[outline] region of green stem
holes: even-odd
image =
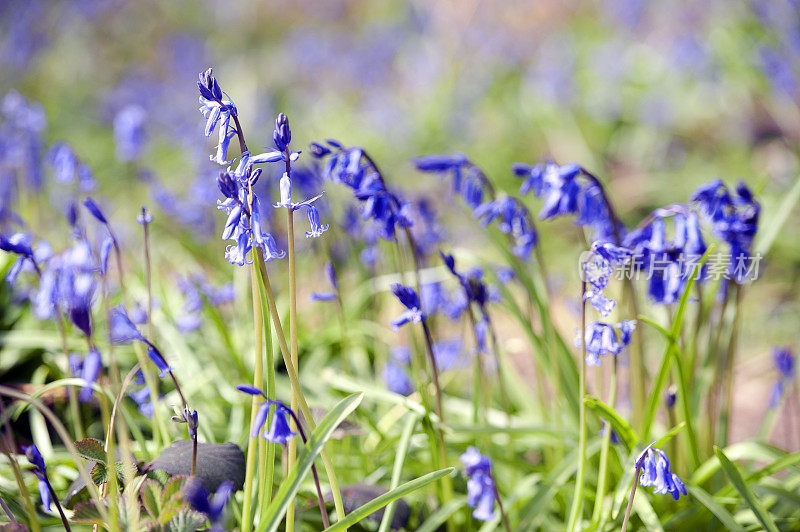
[[[601,518],[608,474],[607,470],[609,461],[610,447],[612,428],[609,423],[605,423],[605,432],[601,449],[600,464],[598,472],[598,481],[592,518],[592,523],[599,523]],[[617,395],[617,358],[613,356],[613,375],[611,381],[611,387],[609,401],[609,406],[613,409],[615,406]]]
[[[581,327],[580,331],[581,343],[581,356],[579,364],[579,461],[574,493],[570,511],[567,530],[575,531],[580,517],[582,508],[587,456],[586,458],[587,438],[586,415],[586,407],[584,399],[585,391],[586,372],[585,368],[586,348],[585,332],[586,328],[586,303],[583,296],[586,290],[585,281],[581,282]]]
[[[298,341],[296,288],[296,270],[293,216],[293,208],[287,208],[287,237],[289,272],[289,314],[290,354],[293,365],[299,376]],[[286,532],[294,532],[294,519],[295,499],[292,498],[286,511]],[[297,448],[297,439],[291,439],[288,446],[288,469],[291,470],[296,460]],[[291,399],[291,408],[295,413],[298,408],[298,397],[293,393]]]
[[[297,397],[300,410],[312,433],[316,426],[307,402],[303,394],[295,368],[290,355],[290,351],[286,341],[265,264],[260,251],[256,250],[256,259],[258,263],[260,275],[259,280],[262,282],[268,304],[273,326],[277,337],[282,357],[291,383],[293,394]],[[338,482],[332,462],[324,447],[320,453],[329,481],[334,500],[337,515],[337,519],[343,519],[345,515],[344,506]]]
[[[254,367],[253,386],[259,389],[263,388],[263,358],[262,351],[263,325],[262,306],[257,281],[257,267],[254,261],[251,270],[251,279],[255,346],[254,351]],[[249,532],[252,527],[251,507],[252,503],[252,487],[255,468],[256,457],[259,451],[257,443],[258,435],[249,438],[246,466],[241,525],[242,532]],[[260,396],[254,395],[251,402],[251,418],[247,430],[253,425],[257,412],[260,407]]]
[[[634,499],[636,491],[638,486],[639,480],[640,465],[638,462],[634,473],[634,481],[627,505],[622,527],[620,532],[626,532],[627,527],[632,509]]]
[[[724,384],[724,393],[723,408],[720,417],[720,426],[719,441],[721,442],[718,446],[723,447],[727,446],[729,435],[729,424],[733,395],[733,384],[735,365],[735,358],[738,345],[738,339],[740,326],[741,308],[743,293],[742,285],[734,284],[733,286],[736,292],[733,318],[731,331],[725,359]]]

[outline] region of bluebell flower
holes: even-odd
[[[497,220],[497,226],[500,231],[513,237],[512,253],[523,259],[528,259],[536,244],[538,238],[527,208],[518,200],[510,196],[502,195],[495,199],[484,203],[475,208],[472,215],[485,227]]]
[[[83,361],[81,368],[82,368],[80,377],[87,383],[81,390],[79,394],[79,400],[82,402],[87,402],[91,400],[95,390],[89,385],[95,383],[102,369],[102,361],[100,352],[95,348],[91,348]]]
[[[163,378],[172,370],[170,368],[161,354],[153,345],[148,343],[148,356],[154,363],[160,372],[159,378]]]
[[[64,184],[71,183],[78,177],[78,167],[80,163],[77,156],[67,144],[63,143],[55,143],[48,152],[46,157],[47,161],[54,169],[53,178],[55,182]]]
[[[387,388],[392,392],[400,395],[407,396],[413,393],[414,389],[407,372],[404,366],[393,360],[389,360],[384,367],[382,373],[382,378]]]
[[[769,406],[771,409],[777,407],[784,393],[786,386],[794,380],[795,376],[795,356],[788,347],[778,347],[773,352],[773,361],[775,366],[778,371],[778,378],[773,386],[769,401]]]
[[[307,209],[307,213],[311,230],[305,232],[306,238],[317,237],[322,236],[323,233],[328,230],[330,224],[320,224],[319,213],[316,207],[312,205],[308,205]]]
[[[610,442],[615,445],[620,443],[619,437],[613,428],[610,431]],[[608,429],[608,425],[605,419],[602,423],[601,429],[598,434],[601,436],[605,435]]]
[[[210,156],[211,160],[221,165],[228,164],[233,161],[227,160],[227,153],[230,142],[237,133],[235,128],[231,124],[231,117],[237,115],[237,110],[234,103],[228,98],[226,99],[215,77],[211,68],[199,74],[198,87],[200,91],[200,111],[206,119],[205,136],[210,136],[219,125],[218,145],[216,155]]]
[[[31,246],[32,238],[28,234],[19,232],[8,238],[0,234],[0,250],[10,253],[13,253],[27,259],[33,259],[33,250]]]
[[[617,333],[617,329],[611,325],[603,322],[593,322],[587,325],[585,333],[586,353],[586,364],[592,366],[600,366],[601,357],[610,355],[615,356],[619,354],[626,345],[630,342],[632,334],[635,329],[635,320],[624,320],[618,325],[619,333],[619,339]],[[575,341],[576,347],[581,347],[581,341],[579,336]]]
[[[198,479],[192,479],[185,488],[183,494],[184,500],[189,503],[192,509],[204,514],[208,519],[211,525],[211,530],[216,532],[223,530],[224,515],[224,509],[227,502],[234,490],[233,482],[227,480],[221,483],[212,497]]]
[[[654,486],[654,494],[669,494],[676,500],[682,495],[687,495],[687,491],[681,479],[676,474],[672,473],[670,463],[665,453],[659,449],[653,448],[651,443],[639,456],[636,461],[636,465],[637,469],[641,469],[640,486]]]
[[[135,340],[147,343],[147,341],[129,317],[124,307],[121,303],[119,306],[111,310],[109,327],[110,331],[111,340],[116,343],[125,343]]]
[[[151,211],[144,205],[142,205],[140,213],[137,216],[137,223],[141,225],[146,226],[153,222],[153,217]]]
[[[391,322],[391,326],[395,330],[409,322],[419,323],[426,318],[426,313],[422,311],[420,299],[418,295],[414,289],[398,283],[392,285],[391,290],[400,302],[406,309],[400,316]]]
[[[462,338],[457,337],[453,337],[448,339],[438,341],[433,344],[433,352],[439,370],[443,371],[463,368],[468,364],[469,360],[464,355]]]
[[[336,272],[332,262],[328,261],[324,266],[325,273],[329,283],[333,290],[329,292],[315,292],[311,294],[311,301],[332,301],[337,299],[338,289],[338,282]]]
[[[281,402],[268,399],[262,390],[250,385],[238,385],[236,388],[240,391],[252,395],[259,395],[267,399],[260,406],[251,429],[251,438],[256,438],[260,433],[264,439],[273,443],[285,444],[297,434],[291,430],[286,415],[290,415],[296,422],[296,418],[290,409]],[[265,432],[264,429],[271,407],[274,407],[271,420]]]
[[[303,207],[309,207],[324,194],[324,192],[303,201],[296,203],[292,201],[292,180],[288,173],[284,173],[279,181],[280,201],[274,204],[275,209],[283,207],[292,210],[297,210]]]
[[[124,162],[132,161],[138,159],[144,149],[147,137],[145,126],[147,116],[145,110],[140,106],[135,104],[131,104],[126,106],[118,112],[114,118],[113,124],[114,136],[116,147],[116,154],[118,159]]]
[[[148,418],[152,418],[153,414],[154,406],[151,400],[149,387],[145,386],[138,390],[132,390],[127,393],[137,404],[138,409],[141,414]]]
[[[108,270],[108,263],[110,256],[111,251],[114,245],[114,240],[111,236],[107,236],[102,242],[100,251],[99,256],[99,266],[101,275],[106,275]]]
[[[34,467],[33,471],[39,480],[38,485],[41,500],[44,507],[49,511],[51,507],[52,501],[49,482],[47,478],[47,474],[45,462],[36,445],[32,444],[28,446],[22,446],[22,449],[25,454],[27,459]]]
[[[287,116],[283,113],[279,113],[275,121],[275,128],[273,132],[273,140],[278,151],[286,151],[291,141],[291,132]]]
[[[438,155],[434,154],[413,159],[412,162],[419,171],[451,176],[452,182],[452,188],[455,193],[461,196],[470,208],[474,209],[483,203],[484,190],[490,187],[488,180],[481,170],[468,159],[465,154],[445,155]]]
[[[664,402],[667,409],[672,409],[677,401],[677,389],[675,385],[672,385],[666,390]]]
[[[465,468],[465,473],[468,477],[467,488],[468,494],[468,506],[474,509],[472,514],[475,519],[486,521],[494,520],[494,506],[497,494],[496,486],[492,473],[491,459],[481,454],[475,447],[469,447],[465,453],[461,455],[460,459]]]
[[[105,225],[108,225],[108,222],[105,216],[102,212],[100,208],[97,204],[91,197],[87,197],[84,201],[84,205],[91,214],[100,222]]]

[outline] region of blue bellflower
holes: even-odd
[[[289,408],[279,401],[269,400],[262,390],[250,385],[238,385],[236,388],[240,391],[252,395],[259,395],[267,399],[260,406],[251,429],[251,438],[256,438],[260,433],[264,439],[273,443],[285,444],[297,434],[292,431],[286,416],[295,417]],[[270,410],[273,410],[271,420],[266,430],[263,430],[269,416]]]
[[[795,356],[788,347],[780,347],[773,350],[773,361],[778,373],[778,377],[772,389],[769,402],[770,409],[778,406],[786,388],[795,378]]]
[[[615,327],[609,324],[602,322],[593,322],[587,325],[585,333],[586,353],[586,364],[590,366],[599,366],[601,362],[601,357],[608,356],[617,356],[630,341],[636,324],[635,320],[624,320]],[[581,347],[581,342],[579,337],[575,342],[577,347]],[[619,339],[616,332],[619,331]]]
[[[126,343],[134,340],[144,343],[148,349],[148,356],[160,371],[160,377],[163,378],[171,369],[156,346],[145,337],[138,329],[128,315],[124,307],[121,303],[119,306],[111,310],[110,321],[110,336],[113,343]]]
[[[414,289],[398,283],[392,285],[391,290],[400,302],[407,309],[391,323],[393,330],[397,330],[402,326],[410,322],[418,323],[426,318],[426,313],[422,311],[420,299],[418,295]]]
[[[38,485],[41,500],[44,507],[49,511],[51,507],[52,501],[49,482],[47,475],[45,462],[36,445],[32,444],[28,446],[21,446],[28,460],[34,467],[33,472],[39,480]]]
[[[184,490],[183,496],[185,501],[188,502],[192,509],[204,514],[210,522],[212,531],[223,531],[224,508],[231,495],[234,491],[234,487],[232,481],[225,481],[219,485],[214,495],[210,495],[201,482],[195,478],[190,481]]]
[[[126,106],[118,112],[114,118],[113,124],[114,136],[116,148],[116,155],[119,160],[125,162],[134,161],[140,157],[144,149],[147,138],[147,134],[145,126],[147,117],[146,112],[142,107],[136,104],[131,104]]]
[[[338,280],[334,266],[330,261],[325,263],[324,269],[329,283],[333,291],[325,292],[313,292],[310,297],[312,301],[332,301],[337,299],[338,289]]]
[[[637,469],[641,468],[640,485],[644,487],[653,485],[655,494],[670,494],[676,501],[681,495],[687,495],[687,491],[681,479],[676,474],[672,473],[670,463],[664,451],[654,448],[650,445],[641,453],[637,459],[636,464]]]
[[[465,468],[465,473],[468,477],[467,487],[468,495],[468,506],[474,509],[472,514],[475,519],[486,521],[494,520],[494,506],[497,494],[495,482],[493,477],[491,460],[482,454],[474,447],[469,447],[465,453],[461,455],[460,459]]]
[[[100,352],[95,348],[90,349],[82,363],[80,378],[84,380],[87,384],[82,388],[79,394],[79,400],[86,403],[92,399],[94,392],[93,386],[89,385],[96,382],[102,369],[102,361]]]

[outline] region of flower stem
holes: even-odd
[[[731,331],[725,359],[724,384],[724,399],[722,403],[722,411],[720,415],[720,431],[718,436],[719,446],[722,447],[727,446],[729,435],[729,424],[733,395],[733,385],[735,365],[735,359],[739,335],[743,289],[741,285],[734,284],[735,296],[735,301],[733,318]]]
[[[289,272],[289,313],[290,353],[292,362],[299,378],[298,341],[296,288],[296,268],[294,234],[293,217],[294,210],[287,207],[287,237]],[[286,520],[286,532],[292,532],[294,528],[294,513],[295,501],[293,497],[287,509]],[[297,443],[294,439],[289,442],[288,449],[288,468],[291,469],[295,463],[297,450]],[[291,410],[296,411],[298,407],[297,395],[293,393],[291,399]]]
[[[424,334],[426,346],[426,352],[428,356],[432,372],[432,378],[436,394],[436,410],[441,423],[445,422],[443,414],[442,403],[442,390],[439,381],[439,374],[438,367],[433,350],[433,342],[431,333],[425,318],[424,317],[421,321]]]
[[[260,251],[256,250],[256,258],[259,267],[260,277],[266,296],[272,321],[284,363],[288,373],[293,393],[298,399],[300,410],[309,428],[312,432],[316,427],[308,405],[303,394],[284,334],[265,264]],[[320,453],[329,481],[334,500],[337,515],[337,519],[343,519],[345,515],[344,506],[338,482],[332,462],[324,447]]]
[[[592,523],[599,523],[602,512],[608,474],[607,472],[609,460],[610,445],[612,430],[610,424],[606,423],[601,450],[600,462],[598,474],[598,480],[592,519]],[[617,395],[617,358],[613,356],[613,373],[611,383],[610,398],[608,403],[611,408],[615,407]]]
[[[51,498],[55,504],[61,519],[66,532],[72,532],[67,518],[64,512],[60,502],[58,496],[54,490],[49,480],[45,476],[45,482],[50,493]]]
[[[254,331],[255,335],[253,386],[259,389],[263,386],[262,348],[263,326],[262,306],[257,281],[257,266],[254,261],[251,270],[251,277]],[[259,450],[256,442],[258,435],[250,437],[247,454],[241,525],[242,532],[249,532],[252,527],[251,507],[252,503],[252,487],[255,469],[256,456]],[[259,406],[258,396],[253,396],[251,406],[251,419],[248,427],[253,425]]]
[[[586,466],[587,431],[586,422],[586,406],[584,400],[586,381],[585,369],[586,349],[585,331],[586,327],[586,303],[583,296],[586,290],[586,283],[582,280],[581,287],[581,327],[580,331],[581,343],[581,355],[579,364],[579,459],[577,475],[567,530],[571,531],[576,530],[582,508]]]
[[[325,529],[329,528],[330,524],[325,506],[320,483],[316,467],[313,463],[311,467],[317,493],[318,503],[321,513],[323,523]],[[290,410],[289,412],[294,421],[300,435],[305,445],[308,442],[304,431],[295,412]]]
[[[494,486],[495,498],[497,502],[503,524],[506,532],[512,532],[509,521],[502,502],[496,482],[494,482]]]
[[[636,468],[634,474],[634,481],[624,517],[623,524],[620,532],[626,532],[627,525],[629,520],[636,491],[638,486],[639,480],[639,475],[641,464],[637,462]]]
[[[23,478],[21,470],[16,460],[7,446],[7,441],[11,441],[13,437],[8,419],[5,413],[5,408],[1,397],[0,399],[0,415],[3,418],[6,434],[0,435],[0,450],[6,458],[11,466],[19,491],[19,495],[24,504],[29,519],[28,522],[32,531],[37,532],[41,530],[36,512]]]

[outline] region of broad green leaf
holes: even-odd
[[[80,455],[89,460],[105,463],[107,456],[102,444],[99,440],[91,438],[85,438],[85,439],[74,442],[75,447]]]
[[[596,398],[587,396],[584,400],[588,408],[608,420],[612,427],[628,450],[632,450],[639,440],[638,436],[630,425],[623,419],[617,413],[614,409]]]
[[[753,511],[760,523],[770,532],[777,532],[778,529],[771,517],[760,501],[756,497],[752,490],[745,481],[739,470],[728,458],[721,449],[715,446],[714,450],[717,457],[723,470],[729,479],[748,505]]]
[[[103,519],[94,503],[88,502],[84,502],[75,506],[73,515],[70,520],[73,522],[87,524],[103,524]]]
[[[651,532],[665,532],[656,513],[651,504],[648,495],[641,493],[634,499],[633,508],[644,524],[645,525],[645,529]]]
[[[162,497],[162,487],[158,482],[152,479],[148,479],[144,481],[140,490],[140,498],[145,508],[145,509],[152,519],[158,522],[161,513]]]
[[[357,408],[364,397],[364,393],[349,395],[329,411],[309,437],[307,443],[298,457],[296,464],[284,479],[280,487],[266,511],[258,527],[259,532],[268,531],[275,532],[283,519],[290,502],[295,496],[300,487],[302,481],[311,469],[315,459],[320,453],[325,444],[342,421]]]
[[[107,477],[107,469],[105,463],[101,462],[97,462],[92,468],[90,472],[91,477],[93,482],[98,486],[106,481]]]
[[[202,514],[188,509],[184,509],[170,519],[165,528],[167,532],[194,532],[200,528],[206,521],[206,517]]]
[[[349,527],[357,523],[374,512],[382,508],[391,502],[448,475],[455,470],[451,467],[445,469],[433,472],[401,485],[374,499],[368,503],[356,509],[344,518],[325,530],[329,532],[345,530]]]
[[[419,418],[416,414],[410,413],[402,431],[395,458],[391,481],[391,488],[394,489],[399,485],[402,470],[409,447],[412,434]],[[379,532],[387,532],[391,524],[395,507],[395,503],[390,503],[387,508],[384,514],[379,528]]]
[[[688,492],[692,496],[707,508],[712,514],[716,516],[729,531],[738,532],[745,532],[745,528],[738,524],[730,513],[709,494],[699,487],[688,484],[686,486]]]

